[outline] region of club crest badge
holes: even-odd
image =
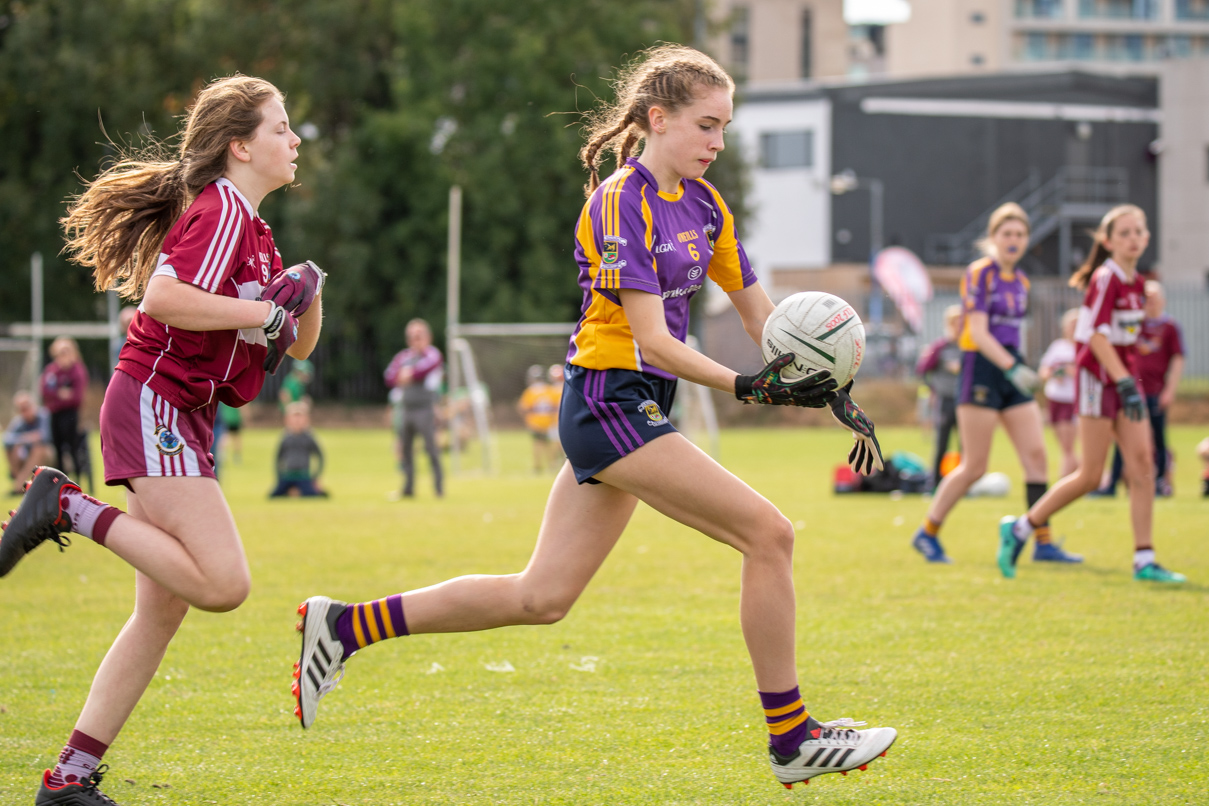
[[[647,426],[660,426],[669,424],[668,420],[656,402],[652,400],[646,400],[638,405],[638,410],[647,416]]]
[[[604,249],[602,259],[605,264],[615,264],[619,255],[619,244],[614,241],[608,241],[604,243]]]
[[[154,433],[157,449],[163,456],[175,456],[180,454],[184,448],[184,442],[172,432],[162,425],[156,425]]]

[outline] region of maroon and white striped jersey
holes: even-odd
[[[141,305],[132,323],[117,366],[180,409],[190,411],[219,401],[238,408],[256,397],[263,384],[267,341],[262,328],[197,332],[168,326],[145,314]],[[275,246],[270,229],[230,180],[221,178],[205,188],[172,227],[165,239],[154,275],[166,275],[194,285],[210,293],[255,301],[272,278],[282,271],[282,259]]]
[[[1144,316],[1144,279],[1136,273],[1132,280],[1128,279],[1123,269],[1110,258],[1092,273],[1083,304],[1080,309],[1075,332],[1075,340],[1078,345],[1077,366],[1090,372],[1104,385],[1113,381],[1087,345],[1094,333],[1102,333],[1113,346],[1131,375],[1137,376],[1135,346]]]

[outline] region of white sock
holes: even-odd
[[[1150,564],[1155,562],[1155,553],[1153,549],[1141,549],[1135,551],[1134,560],[1134,569],[1138,570]]]
[[[1035,527],[1030,523],[1026,514],[1019,517],[1013,525],[1012,530],[1014,536],[1022,542],[1026,541],[1033,533]]]

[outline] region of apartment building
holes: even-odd
[[[1166,60],[1209,56],[1209,0],[914,0],[909,21],[885,27],[885,67],[887,76],[949,75],[1022,69],[1052,70],[1067,67],[1129,73],[1157,73]]]

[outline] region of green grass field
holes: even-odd
[[[387,501],[398,480],[386,431],[322,431],[333,497],[327,501],[266,501],[275,431],[247,432],[242,464],[227,466],[224,485],[244,538],[254,574],[253,595],[233,614],[191,613],[140,706],[108,755],[107,793],[123,805],[270,804],[285,806],[421,804],[1203,804],[1209,800],[1209,502],[1201,499],[1193,449],[1205,429],[1176,428],[1177,495],[1155,506],[1159,560],[1190,577],[1183,587],[1161,587],[1132,581],[1126,499],[1081,501],[1059,517],[1054,531],[1088,559],[1083,567],[1034,567],[1024,554],[1018,579],[1005,582],[994,565],[995,522],[1023,508],[1018,468],[1002,434],[991,461],[1017,484],[1010,498],[967,500],[953,514],[942,534],[955,566],[928,567],[907,545],[927,505],[917,496],[832,497],[829,471],[846,454],[849,437],[837,429],[724,432],[721,461],[780,506],[799,529],[796,562],[801,687],[808,708],[823,720],[846,716],[900,729],[897,745],[865,773],[828,775],[786,793],[768,772],[761,713],[737,621],[739,555],[640,506],[624,538],[570,616],[555,626],[394,640],[357,655],[340,690],[324,699],[317,725],[304,733],[293,716],[289,674],[298,651],[294,607],[316,592],[346,599],[375,598],[461,574],[518,571],[530,552],[550,480],[526,474],[529,447],[524,434],[501,435],[502,474],[453,478],[446,500],[435,501],[423,476],[416,501]],[[0,806],[31,803],[37,783],[74,724],[96,666],[131,610],[133,571],[83,538],[64,554],[43,546],[0,584],[4,626],[0,668]],[[927,454],[918,430],[886,429],[883,446]]]

